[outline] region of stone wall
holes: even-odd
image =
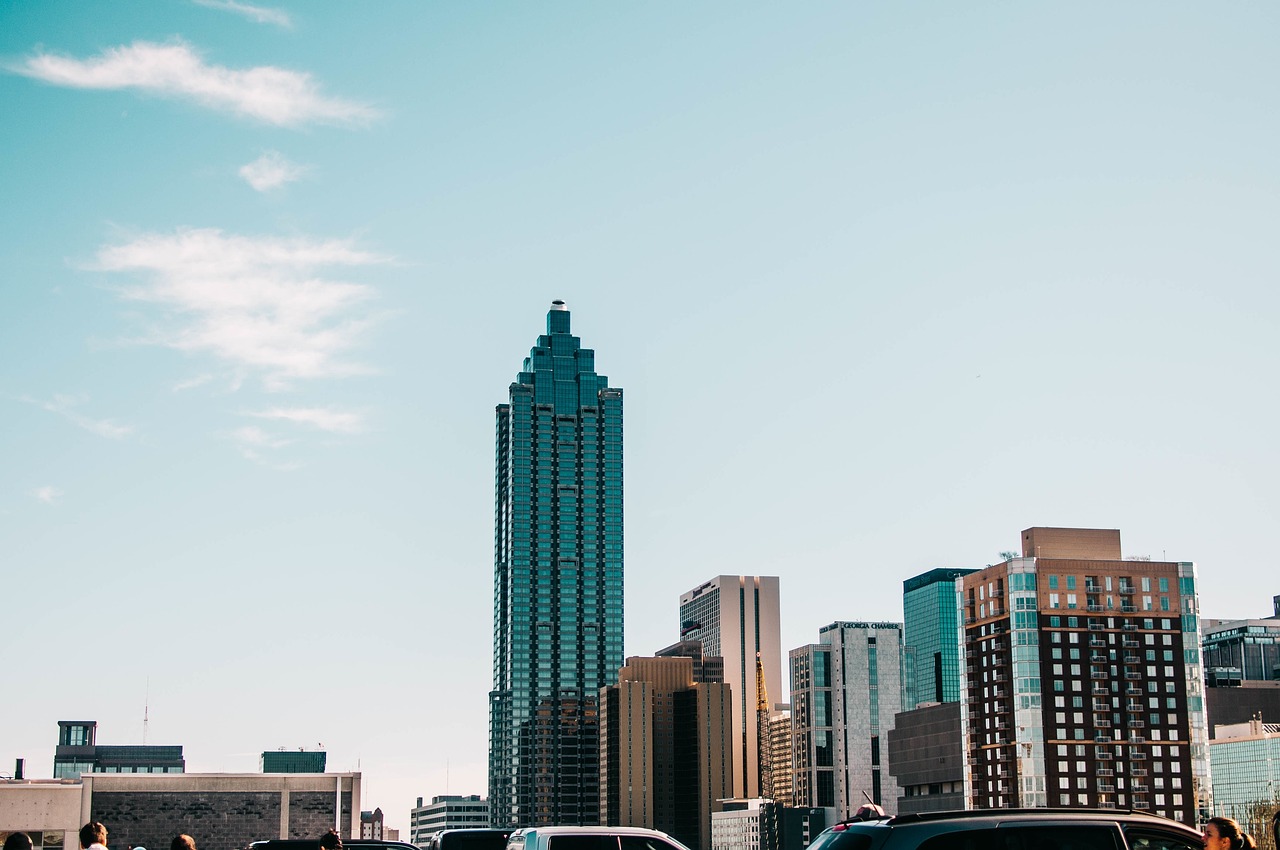
[[[281,796],[279,792],[194,791],[190,792],[100,791],[93,794],[91,818],[105,824],[110,832],[109,845],[121,849],[131,844],[155,850],[167,850],[172,837],[181,833],[191,834],[200,850],[235,850],[246,847],[251,841],[278,837],[281,817]]]

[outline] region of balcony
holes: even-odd
[[[1108,678],[1108,673],[1105,671],[1092,671],[1090,675],[1092,679],[1103,679]]]
[[[1136,631],[1138,628],[1138,624],[1131,622],[1126,622],[1122,624],[1122,629],[1128,631]]]
[[[1130,745],[1140,745],[1145,743],[1146,741],[1145,737],[1133,733],[1127,740]],[[1130,757],[1135,759],[1136,755],[1131,753]]]
[[[1141,646],[1140,641],[1135,638],[1125,636],[1122,639],[1122,646],[1128,648],[1137,648]]]
[[[1102,768],[1100,767],[1095,770],[1096,775],[1101,778],[1114,777],[1114,770],[1110,768]]]
[[[1140,680],[1143,678],[1143,674],[1139,672],[1135,671],[1126,671],[1124,674],[1124,678],[1128,680]]]
[[[1129,604],[1122,604],[1121,608],[1120,610],[1124,613],[1136,613],[1138,609],[1135,605]]]
[[[1124,693],[1129,696],[1140,695],[1143,693],[1141,688],[1140,688],[1135,685],[1128,685],[1125,689]]]
[[[1131,777],[1138,778],[1147,776],[1147,770],[1142,768],[1134,768],[1129,771]]]
[[[1130,702],[1125,705],[1125,710],[1130,713],[1140,713],[1144,711],[1144,706],[1140,703],[1134,702]]]
[[[1101,585],[1086,583],[1085,588],[1085,592],[1088,594],[1099,594],[1103,592]]]
[[[1141,659],[1138,655],[1126,654],[1123,658],[1123,662],[1126,664],[1141,664]]]
[[[1110,709],[1110,703],[1103,701],[1095,701],[1092,705],[1092,710],[1096,712],[1108,712]]]
[[[1088,604],[1087,609],[1089,612],[1100,613],[1105,610],[1103,606],[1099,604]]]
[[[1135,794],[1146,794],[1148,791],[1148,785],[1144,783],[1132,782],[1130,786],[1131,791]]]
[[[1114,784],[1098,782],[1097,789],[1098,793],[1107,794],[1114,793],[1116,789]]]
[[[1132,586],[1121,585],[1119,588],[1119,593],[1123,595],[1134,595],[1136,592],[1136,588]]]
[[[1111,723],[1109,719],[1101,719],[1095,718],[1094,723],[1095,727],[1100,728],[1111,728]]]
[[[1128,756],[1131,761],[1142,761],[1147,759],[1147,754],[1142,752],[1137,752],[1131,751]],[[1135,742],[1131,739],[1130,743],[1141,743],[1141,739]]]
[[[1097,750],[1095,753],[1095,758],[1099,761],[1110,761],[1114,759],[1114,756],[1112,752],[1105,750]],[[1110,739],[1106,739],[1106,743],[1110,743]]]
[[[1135,797],[1132,802],[1132,807],[1135,809],[1141,809],[1145,810],[1150,808],[1148,801],[1144,798],[1139,798]]]
[[[1106,627],[1104,623],[1091,620],[1088,624],[1088,629],[1094,631],[1100,631],[1105,629]]]
[[[1098,809],[1111,810],[1116,809],[1116,804],[1111,801],[1099,801],[1097,805]]]
[[[1104,685],[1099,685],[1095,684],[1091,689],[1091,693],[1094,695],[1099,695],[1106,696],[1109,692],[1108,688]]]
[[[1106,745],[1112,743],[1112,738],[1105,734],[1100,733],[1095,735],[1094,742],[1097,744]]]
[[[1133,719],[1128,722],[1128,726],[1131,728],[1139,728],[1137,729],[1145,728],[1145,721],[1138,719]]]

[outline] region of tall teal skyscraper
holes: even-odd
[[[508,403],[497,405],[495,461],[494,684],[490,696],[489,800],[493,826],[597,824],[599,817],[598,693],[602,687],[615,684],[623,660],[623,393],[595,371],[594,353],[570,333],[570,312],[558,299],[547,315],[546,335],[540,335],[509,390]]]
[[[960,698],[960,645],[958,615],[958,602],[955,580],[976,571],[968,568],[937,568],[904,581],[904,640],[914,653],[914,681],[910,692],[914,702],[908,709],[923,703],[957,702]]]

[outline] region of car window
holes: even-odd
[[[811,844],[809,850],[869,850],[872,843],[871,836],[864,833],[852,830],[825,832]]]
[[[620,837],[621,850],[678,850],[675,846],[658,838],[641,835],[625,835]]]
[[[1130,850],[1201,850],[1204,843],[1193,836],[1153,829],[1149,828],[1125,828],[1125,834]]]
[[[602,835],[554,835],[549,837],[548,846],[549,850],[619,850],[618,840],[616,836]]]
[[[1117,834],[1113,827],[1102,825],[1077,825],[1057,823],[1040,825],[1011,825],[992,829],[962,830],[935,836],[921,843],[918,850],[1117,850]]]

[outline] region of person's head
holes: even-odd
[[[184,834],[180,834],[172,838],[170,850],[197,850],[194,839],[190,835]]]
[[[7,836],[4,842],[3,850],[32,850],[33,843],[29,835],[24,832],[14,832]]]
[[[108,832],[105,826],[99,822],[90,822],[82,826],[79,832],[79,841],[82,848],[87,848],[93,844],[98,844],[105,845],[107,840]]]
[[[1243,831],[1238,823],[1234,819],[1223,817],[1215,817],[1208,820],[1205,824],[1203,835],[1204,850],[1251,850],[1257,846],[1253,838]]]
[[[342,841],[340,836],[335,829],[331,829],[319,839],[319,843],[322,850],[341,850],[342,846]]]

